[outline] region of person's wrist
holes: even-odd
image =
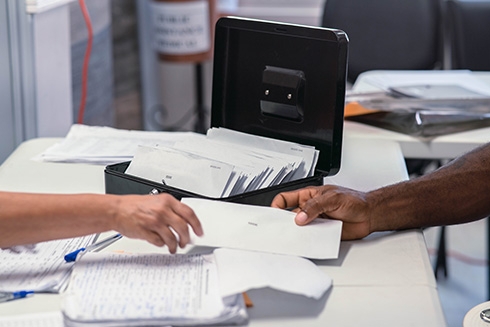
[[[120,230],[121,211],[122,206],[123,208],[122,200],[122,196],[111,195],[107,195],[106,214],[106,222],[108,223],[107,230]]]
[[[380,218],[381,216],[379,212],[378,213],[380,207],[377,203],[376,198],[376,194],[373,194],[373,192],[368,192],[365,198],[366,204],[366,208],[364,211],[364,216],[365,214],[364,220],[367,226],[368,234],[382,230],[382,228],[380,225]]]

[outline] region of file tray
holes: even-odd
[[[231,17],[223,17],[216,23],[213,77],[211,119],[211,127],[223,127],[241,132],[314,146],[321,153],[313,176],[254,191],[219,199],[246,204],[269,205],[275,194],[304,187],[323,184],[323,178],[337,173],[340,169],[348,44],[348,39],[345,33],[339,30]],[[105,172],[106,194],[146,194],[150,192],[167,192],[179,199],[183,197],[207,197],[126,174],[129,162],[106,166]]]

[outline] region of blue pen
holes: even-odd
[[[120,234],[116,234],[112,236],[101,241],[88,246],[84,248],[81,248],[65,255],[64,258],[66,262],[72,262],[76,260],[77,256],[80,252],[87,251],[92,251],[98,249],[100,249],[113,243],[121,238],[123,236]]]
[[[16,292],[0,292],[0,303],[10,301],[27,297],[29,294],[33,294],[35,292],[33,291],[18,291]]]

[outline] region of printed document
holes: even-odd
[[[294,221],[295,213],[285,210],[263,206],[248,205],[196,198],[183,198],[181,201],[191,207],[199,218],[205,235],[198,237],[192,234],[192,242],[196,245],[214,247],[222,247],[298,256],[313,259],[332,259],[338,257],[340,242],[342,222],[337,220],[318,219],[305,226],[298,226]]]

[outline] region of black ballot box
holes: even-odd
[[[257,190],[219,199],[244,204],[269,205],[275,194],[308,186],[321,185],[325,176],[335,175],[340,170],[348,47],[348,36],[341,30],[232,17],[223,17],[216,22],[214,52],[211,121],[211,127],[223,127],[240,132],[313,146],[319,151],[319,159],[313,176]],[[207,197],[124,173],[131,162],[108,165],[104,172],[106,193],[113,194],[142,194],[166,192],[180,199],[184,197]]]

